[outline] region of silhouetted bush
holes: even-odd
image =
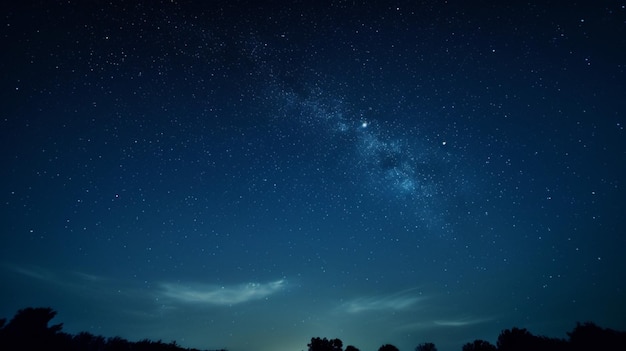
[[[101,336],[96,336],[91,334],[87,332],[81,332],[73,337],[73,343],[75,351],[97,351],[104,350],[106,343],[106,339]]]
[[[612,351],[622,351],[626,350],[626,332],[619,332],[614,330],[601,328],[593,323],[588,322],[583,324],[578,323],[572,332],[568,333],[570,343],[573,351],[593,350]]]
[[[101,336],[95,336],[86,332],[82,332],[74,336],[61,332],[62,324],[48,325],[57,313],[50,308],[27,308],[18,311],[11,321],[5,325],[5,319],[0,320],[0,351],[55,351],[59,350],[68,351],[188,351],[200,351],[195,349],[184,349],[178,346],[174,341],[168,344],[159,341],[155,342],[144,340],[137,342],[132,342],[120,337],[105,338]]]
[[[496,347],[492,344],[487,341],[478,339],[472,342],[468,343],[467,343],[462,347],[462,351],[496,351]]]
[[[528,331],[525,329],[513,328],[502,331],[497,340],[497,349],[500,351],[518,351],[527,350],[533,347],[534,341],[534,336]]]
[[[18,311],[14,317],[2,329],[2,350],[11,351],[24,351],[49,349],[51,345],[67,346],[63,336],[60,332],[62,328],[62,324],[48,326],[49,321],[54,318],[57,313],[50,308],[27,308]]]
[[[437,351],[437,349],[434,343],[428,342],[427,343],[423,343],[416,346],[415,351]]]
[[[513,328],[502,331],[497,340],[497,347],[498,351],[523,351],[527,350],[546,351],[566,351],[570,349],[570,345],[565,340],[561,339],[550,338],[542,336],[535,336],[525,329]]]
[[[399,351],[399,350],[396,346],[389,344],[384,344],[386,345],[382,345],[378,350],[379,351]]]
[[[340,339],[331,339],[315,337],[311,339],[311,343],[307,344],[309,351],[342,351],[343,343]]]

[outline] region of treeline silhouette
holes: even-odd
[[[552,338],[534,335],[525,329],[515,328],[502,330],[495,345],[487,341],[478,339],[463,345],[462,351],[626,351],[626,332],[602,328],[592,323],[588,322],[583,324],[577,323],[575,329],[567,333],[568,339]],[[311,339],[311,343],[307,344],[309,351],[360,351],[354,346],[350,345],[343,350],[343,342],[339,339],[329,339],[316,337]],[[430,341],[416,346],[414,351],[437,351],[436,345]],[[400,351],[394,345],[386,344],[379,347],[377,351]]]
[[[0,319],[0,351],[42,351],[46,350],[89,351],[201,351],[193,348],[181,348],[175,341],[169,342],[144,340],[132,342],[120,337],[103,337],[84,332],[74,335],[62,332],[62,324],[48,325],[57,312],[50,308],[26,308],[19,311],[7,324],[6,319]],[[525,329],[515,328],[503,330],[498,337],[496,346],[484,340],[477,339],[462,346],[462,351],[626,351],[626,332],[602,328],[590,322],[578,323],[572,331],[567,333],[568,339],[551,338],[543,336],[535,336]],[[308,345],[308,351],[360,351],[355,346],[349,345],[344,349],[342,340],[313,337]],[[413,351],[437,351],[435,344],[428,342],[417,345]],[[377,351],[400,351],[394,345],[386,344],[379,347]]]
[[[175,341],[168,343],[157,341],[144,340],[133,342],[120,337],[105,337],[84,332],[74,335],[62,332],[62,323],[49,326],[49,322],[54,318],[57,312],[50,308],[26,308],[18,311],[14,317],[6,324],[6,319],[0,319],[0,351],[7,351],[117,351],[201,351],[197,349],[179,347]]]
[[[525,329],[515,328],[503,330],[498,337],[496,345],[484,340],[479,339],[469,342],[462,346],[462,351],[626,351],[626,332],[602,328],[590,322],[578,323],[572,331],[567,333],[568,339],[551,338],[543,336],[535,336]],[[355,346],[349,345],[343,350],[343,342],[339,339],[330,339],[314,337],[308,345],[308,351],[360,351]],[[431,342],[416,345],[414,351],[437,351],[435,344]],[[394,345],[386,344],[379,347],[377,351],[400,351]]]

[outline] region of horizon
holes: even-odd
[[[576,322],[576,327],[565,333],[568,338],[546,336],[536,334],[525,328],[512,327],[503,330],[498,334],[497,341],[492,342],[485,339],[474,339],[466,342],[463,345],[478,341],[486,341],[495,347],[497,345],[507,349],[512,346],[511,342],[524,343],[530,342],[527,338],[520,338],[522,334],[517,333],[517,340],[510,337],[516,334],[515,332],[525,332],[533,338],[540,340],[546,338],[550,339],[554,341],[559,340],[570,343],[575,342],[573,334],[578,342],[587,342],[583,345],[589,345],[589,343],[602,343],[603,347],[619,347],[611,342],[625,342],[626,342],[626,331],[620,331],[613,329],[599,326],[592,322]],[[109,335],[109,336],[82,331],[78,332],[69,332],[63,329],[64,323],[57,320],[58,311],[50,307],[30,307],[21,309],[17,312],[13,318],[0,318],[4,322],[0,329],[11,327],[14,334],[17,326],[17,328],[25,327],[36,328],[43,327],[37,323],[32,324],[24,323],[25,318],[31,318],[32,321],[40,321],[42,317],[34,317],[36,313],[40,316],[43,314],[50,316],[46,328],[53,328],[50,330],[55,330],[53,334],[63,334],[71,336],[74,339],[81,334],[86,333],[93,337],[102,337],[102,340],[107,342],[122,337],[118,335]],[[151,342],[161,342],[175,345],[182,349],[189,349],[222,351],[231,349],[226,348],[210,348],[186,345],[176,340],[164,340],[161,338],[143,338],[136,340],[131,340],[123,337],[121,339],[132,343],[148,341]],[[313,342],[313,338],[327,340],[340,339],[342,344],[342,350],[356,345],[344,342],[341,338],[316,336],[318,337],[311,337],[310,342]],[[10,326],[20,313],[22,314],[22,324]],[[3,334],[2,342],[8,342],[11,334]],[[509,333],[509,337],[501,340],[505,342],[500,346],[500,341],[505,332]],[[416,345],[413,349],[417,351],[417,347],[430,342],[423,342]],[[31,333],[40,333],[43,331],[38,329],[32,329]],[[555,347],[555,345],[547,346],[548,345],[541,346],[535,343],[535,347]],[[616,332],[623,335],[621,341],[618,336],[616,338]],[[611,341],[605,340],[610,334],[613,339]],[[51,339],[47,342],[58,342],[59,339]],[[395,345],[391,343],[383,343],[380,347],[387,345]],[[284,346],[280,349],[297,349]],[[600,337],[599,331],[603,331],[604,335]],[[439,350],[441,349],[435,344],[431,342]],[[30,314],[23,312],[27,312],[31,310]],[[355,348],[362,350],[359,346]],[[27,315],[31,317],[23,317]],[[531,344],[523,344],[528,346]],[[307,346],[307,350],[311,351]]]

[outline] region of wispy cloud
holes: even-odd
[[[129,285],[124,283],[116,282],[106,277],[78,271],[55,270],[33,265],[23,265],[5,264],[3,268],[38,282],[42,288],[59,289],[65,293],[90,298],[96,296],[102,297],[108,294],[121,295],[123,290],[126,295],[131,289]]]
[[[92,282],[102,282],[107,280],[107,278],[100,276],[97,275],[80,272],[74,271],[76,272],[72,272],[74,275],[85,281]]]
[[[483,323],[487,322],[491,320],[491,318],[458,318],[460,319],[441,320],[437,320],[433,323],[438,326],[449,327],[462,327],[477,324]]]
[[[66,271],[56,271],[37,266],[31,266],[5,265],[6,268],[19,274],[41,281],[58,285],[70,285],[83,284],[87,282],[92,283],[101,282],[107,280],[104,277],[77,271],[70,272]]]
[[[214,305],[232,305],[254,300],[262,299],[278,292],[285,287],[286,282],[283,279],[266,283],[250,283],[232,286],[195,285],[192,287],[179,284],[173,284],[167,283],[161,284],[161,295],[181,302],[207,304]]]
[[[462,318],[443,319],[437,320],[425,320],[418,322],[403,325],[399,327],[399,330],[410,330],[414,331],[419,330],[428,330],[444,328],[459,328],[488,322],[493,320],[495,318],[484,317],[486,318],[477,318],[466,317]]]
[[[410,308],[418,302],[426,298],[425,297],[416,295],[411,293],[411,289],[410,291],[405,291],[391,295],[359,298],[352,300],[342,305],[345,310],[350,313],[358,313],[367,311],[384,310],[404,310]]]
[[[57,279],[55,274],[50,271],[37,267],[28,267],[13,265],[8,265],[7,268],[15,272],[31,278],[48,282],[55,282]]]

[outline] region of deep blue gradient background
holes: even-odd
[[[492,1],[400,2],[309,4],[168,1],[120,2],[89,1],[2,5],[0,69],[1,214],[0,223],[0,315],[7,317],[26,306],[53,306],[65,331],[178,341],[182,346],[236,350],[303,350],[312,336],[335,337],[368,351],[390,342],[405,351],[430,340],[441,350],[459,350],[462,344],[480,338],[494,342],[500,330],[518,326],[540,335],[562,337],[580,321],[592,321],[604,327],[626,330],[626,205],[625,75],[626,55],[626,10],[623,0],[562,5],[548,1],[519,5]]]

